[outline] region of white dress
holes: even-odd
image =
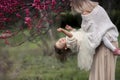
[[[86,33],[81,29],[80,29],[77,31],[71,32],[73,33],[73,37],[71,38],[66,37],[67,43],[67,47],[71,49],[73,52],[77,52],[78,54],[78,59],[77,57],[78,61],[78,68],[79,66],[81,70],[82,69],[89,70],[91,67],[91,65],[93,61],[93,56],[95,52],[95,49],[94,49],[90,46],[88,37]]]

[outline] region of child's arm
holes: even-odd
[[[70,32],[62,28],[58,28],[57,30],[58,32],[62,32],[67,36],[70,38],[74,35]]]
[[[70,48],[71,49],[73,53],[77,53],[79,50],[80,44],[79,46],[78,40],[74,37],[72,33],[62,28],[58,28],[57,31],[62,32],[69,37],[66,37],[67,42],[66,40],[67,49],[68,48]]]
[[[104,36],[102,39],[103,42],[106,47],[113,51],[117,48]]]

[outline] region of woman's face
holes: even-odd
[[[65,38],[61,38],[55,43],[57,44],[55,44],[58,49],[62,49],[66,47],[66,39]]]

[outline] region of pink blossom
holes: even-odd
[[[31,23],[32,19],[29,17],[25,17],[25,24],[27,24],[28,28],[31,29],[32,29]]]
[[[21,18],[21,15],[18,13],[15,15],[19,18]]]
[[[43,16],[45,16],[48,20],[50,19],[49,24],[53,24],[55,22],[51,22],[54,20],[51,19],[52,15],[50,14],[56,12],[56,14],[57,14],[63,11],[64,10],[64,6],[67,0],[0,0],[0,30],[9,28],[10,26],[14,27],[12,26],[16,27],[14,28],[19,27],[15,25],[14,26],[15,22],[17,25],[17,22],[21,24],[19,26],[22,26],[24,24],[26,24],[30,29],[34,24],[33,25],[34,20],[32,23],[32,20],[36,18],[36,21],[39,17],[42,20],[44,20]],[[37,23],[34,25],[39,24],[39,20],[38,23]],[[22,21],[23,19],[24,23]],[[42,13],[42,17],[41,15]],[[59,8],[60,7],[62,8]]]
[[[0,38],[1,39],[5,39],[11,36],[12,36],[12,35],[11,31],[7,30],[5,32],[1,33]]]
[[[30,14],[30,12],[28,8],[26,9],[25,10],[26,16],[29,16]]]
[[[52,0],[52,5],[55,5],[56,4],[56,0]]]
[[[52,4],[51,8],[54,9],[56,4],[56,0],[52,0]]]
[[[25,24],[30,24],[31,22],[31,18],[29,17],[25,17]]]

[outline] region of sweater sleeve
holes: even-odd
[[[98,46],[99,46],[100,42],[101,43],[103,36],[105,36],[105,34],[113,27],[102,28],[104,27],[99,28],[101,27],[97,28],[99,27],[94,23],[96,22],[92,22],[90,26],[91,29],[92,27],[92,32],[88,33],[88,38],[90,42],[92,47],[95,48]]]
[[[78,41],[74,36],[70,38],[68,37],[66,37],[66,41],[67,47],[71,49],[73,53],[75,53],[79,51],[80,44],[79,46]]]
[[[83,20],[82,23],[81,27],[85,32],[89,33],[95,31],[95,28],[92,20]]]
[[[110,19],[106,12],[102,7],[99,6],[95,8],[90,15],[86,16],[84,16],[82,17],[88,20],[92,20],[91,26],[90,24],[88,30],[89,30],[90,30],[90,26],[95,28],[93,30],[93,31],[89,33],[88,33],[88,37],[91,45],[92,45],[93,48],[96,48],[100,43],[104,35],[111,29],[113,30],[115,27],[111,20]],[[90,31],[88,31],[86,31],[88,32]]]

